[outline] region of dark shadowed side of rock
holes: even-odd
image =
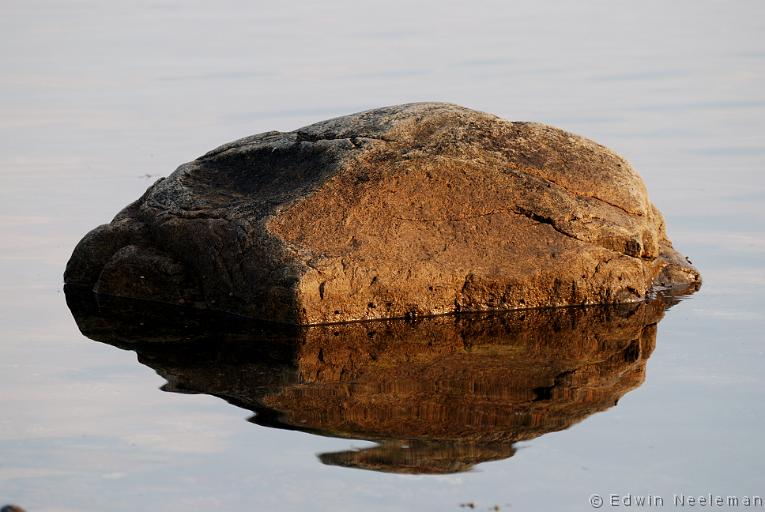
[[[425,103],[382,108],[322,122],[289,133],[267,132],[230,143],[180,167],[167,178],[158,181],[110,222],[91,231],[76,247],[65,272],[65,283],[87,287],[99,294],[184,304],[280,322],[307,324],[484,310],[639,301],[658,287],[697,287],[701,277],[671,245],[660,213],[649,201],[642,179],[623,158],[590,140],[541,124],[508,121],[451,104]]]

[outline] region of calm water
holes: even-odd
[[[592,2],[369,2],[183,2],[174,0],[119,7],[100,2],[3,1],[0,22],[0,385],[0,502],[15,502],[31,511],[180,510],[466,510],[460,504],[473,503],[477,510],[588,510],[591,493],[663,496],[669,503],[673,494],[765,495],[764,393],[765,252],[765,4],[756,1]],[[486,397],[517,412],[513,392],[570,408],[560,417],[538,414],[526,441],[499,432],[488,445],[481,428],[470,443],[448,441],[448,420],[440,431],[382,430],[377,422],[339,433],[329,414],[301,418],[299,413],[340,392],[336,382],[310,389],[295,388],[294,376],[315,369],[306,358],[292,362],[228,348],[181,361],[167,353],[135,352],[90,340],[80,332],[62,293],[62,270],[75,244],[90,228],[107,221],[158,177],[225,141],[271,129],[290,130],[321,119],[383,105],[426,100],[450,101],[512,119],[546,122],[595,139],[626,156],[641,173],[677,247],[692,259],[705,277],[702,291],[667,310],[651,347],[616,346],[629,367],[604,369],[603,403],[593,394],[582,403],[539,384],[551,376],[487,385]],[[423,403],[422,390],[402,376],[401,385],[372,379],[352,389],[359,403],[376,391],[395,389]],[[236,378],[237,365],[287,376],[277,387],[256,379],[243,390]],[[252,411],[292,405],[295,413],[278,425],[264,413],[251,423]],[[209,355],[232,364],[206,370],[229,377],[219,381],[193,370]],[[482,346],[491,353],[518,345],[511,337]],[[602,319],[588,319],[579,333],[603,329]],[[582,368],[577,355],[558,369]],[[463,384],[446,380],[442,384],[453,391]],[[290,396],[308,401],[277,402]]]

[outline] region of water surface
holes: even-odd
[[[0,297],[0,501],[15,502],[31,510],[231,510],[266,507],[283,510],[460,510],[460,504],[516,510],[588,510],[591,493],[765,495],[765,445],[762,441],[765,272],[765,40],[765,7],[759,2],[486,2],[476,5],[453,2],[221,2],[170,2],[115,5],[98,2],[5,1],[0,24]],[[426,100],[453,102],[513,119],[546,122],[595,139],[627,157],[644,177],[652,199],[665,215],[670,237],[704,274],[703,290],[669,309],[658,326],[651,358],[632,360],[643,384],[609,388],[618,404],[581,409],[573,422],[526,440],[503,438],[489,451],[482,445],[415,443],[399,433],[342,432],[352,439],[315,434],[338,431],[333,423],[290,430],[250,423],[255,403],[237,407],[215,396],[235,394],[225,381],[220,389],[182,380],[196,394],[160,392],[172,369],[187,370],[155,356],[93,341],[81,333],[64,299],[62,268],[82,235],[139,196],[153,180],[221,143],[268,129],[290,130],[321,119],[383,105]],[[369,471],[375,463],[416,465],[421,461],[465,461],[453,471]],[[513,384],[523,403],[557,395],[534,382],[531,388]],[[287,373],[301,370],[289,362]]]

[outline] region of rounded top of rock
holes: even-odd
[[[318,122],[290,132],[267,132],[246,137],[218,147],[201,157],[200,161],[212,161],[238,157],[269,147],[275,149],[299,142],[341,141],[358,146],[375,140],[408,147],[407,153],[455,157],[475,162],[485,160],[493,154],[506,158],[515,168],[552,182],[579,195],[601,200],[638,215],[646,213],[649,206],[646,189],[642,180],[626,160],[604,146],[584,137],[541,123],[508,121],[494,115],[450,103],[434,102],[419,102],[377,108]]]

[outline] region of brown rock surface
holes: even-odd
[[[181,308],[165,309],[137,301],[111,299],[95,304],[92,294],[72,294],[69,288],[67,297],[81,332],[94,339],[136,350],[140,362],[153,368],[167,380],[164,391],[207,393],[256,412],[255,424],[332,436],[377,441],[372,448],[319,455],[324,463],[377,470],[410,473],[445,473],[469,470],[476,463],[513,456],[515,443],[567,428],[594,413],[614,406],[622,395],[643,383],[647,360],[654,348],[657,328],[666,304],[663,299],[626,305],[539,309],[480,315],[443,316],[413,321],[396,320],[278,329],[226,316],[203,318]]]
[[[137,201],[125,209],[109,224],[95,229],[78,244],[64,274],[66,283],[88,287],[101,294],[185,304],[287,323],[308,324],[469,311],[638,301],[648,296],[655,287],[700,284],[699,274],[670,245],[660,213],[649,201],[643,181],[624,159],[590,140],[541,124],[510,121],[450,104],[426,103],[382,108],[318,123],[292,132],[269,132],[234,141],[182,166],[168,178],[159,180]]]

